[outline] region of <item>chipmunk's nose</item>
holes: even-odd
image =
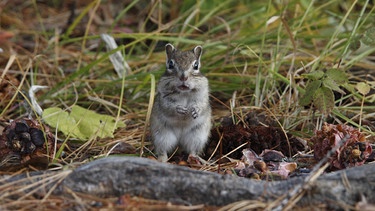
[[[186,81],[188,79],[188,75],[187,77],[184,73],[180,76],[180,79],[179,77],[180,81]]]

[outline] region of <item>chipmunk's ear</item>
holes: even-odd
[[[167,60],[171,58],[172,53],[175,49],[175,48],[172,44],[168,43],[169,44],[166,44],[165,48],[166,50]]]
[[[193,50],[193,52],[195,55],[198,61],[199,61],[202,54],[202,52],[203,50],[201,46],[196,46]]]

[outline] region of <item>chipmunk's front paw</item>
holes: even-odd
[[[176,112],[179,114],[186,115],[188,113],[188,109],[187,108],[180,105],[179,104],[176,108]]]
[[[200,110],[201,109],[197,108],[192,107],[191,112],[193,118],[196,119],[198,116],[198,114]]]

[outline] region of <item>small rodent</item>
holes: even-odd
[[[153,107],[150,121],[151,133],[151,137],[154,144],[156,154],[159,161],[166,162],[168,158],[168,154],[178,146],[188,153],[192,156],[197,156],[201,153],[205,146],[209,136],[211,127],[211,108],[209,102],[209,85],[208,80],[200,71],[200,60],[202,53],[202,46],[197,46],[189,51],[179,51],[171,44],[165,45],[166,55],[166,71],[160,78],[157,89],[157,93]]]

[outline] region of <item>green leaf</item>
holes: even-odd
[[[329,77],[325,78],[323,81],[323,85],[330,89],[338,92],[342,94],[346,94],[345,93],[342,89],[341,90],[335,81]]]
[[[315,91],[313,102],[314,104],[320,112],[326,115],[330,114],[330,113],[334,107],[334,95],[332,90],[324,86],[321,87]]]
[[[126,125],[122,122],[116,122],[114,117],[106,115],[97,114],[96,112],[88,110],[79,106],[73,106],[70,114],[62,109],[54,107],[45,109],[42,116],[45,122],[52,127],[56,128],[64,134],[64,135],[80,139],[81,140],[87,140],[96,137],[104,138],[105,137],[113,137],[114,130],[119,127],[123,127]]]
[[[299,104],[302,106],[306,106],[310,104],[312,102],[313,98],[314,95],[317,89],[321,86],[321,81],[319,80],[315,80],[317,81],[313,81],[309,82],[305,90],[305,93],[299,101]]]
[[[324,72],[320,70],[316,70],[318,71],[309,72],[311,73],[302,74],[303,77],[313,80],[318,80],[320,79],[324,76]]]
[[[71,136],[76,137],[79,135],[79,131],[76,126],[77,123],[76,123],[75,119],[71,118],[68,113],[60,108],[55,107],[51,107],[44,110],[42,116],[43,120],[49,125],[55,128],[58,128],[58,130],[63,132],[65,136]]]
[[[370,89],[370,85],[364,82],[359,82],[358,84],[357,82],[356,89],[363,95],[367,95],[370,91],[371,87]]]
[[[74,118],[79,124],[78,125],[79,131],[83,134],[88,138],[90,138],[97,135],[101,138],[108,137],[113,137],[114,130],[119,127],[123,127],[126,125],[122,122],[118,122],[116,126],[116,120],[114,117],[106,115],[98,114],[96,112],[88,110],[79,106],[75,105],[72,109],[70,116]]]
[[[362,42],[367,45],[371,46],[375,46],[375,27],[373,27],[369,28],[369,29],[365,31],[364,36],[362,38]]]
[[[327,77],[331,78],[333,80],[339,85],[341,85],[348,82],[348,78],[347,74],[343,71],[338,69],[328,69],[326,73]]]

